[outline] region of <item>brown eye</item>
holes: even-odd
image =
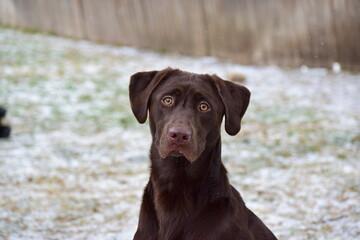
[[[207,103],[202,102],[199,106],[199,110],[201,111],[205,111],[209,110],[210,107],[209,106]]]
[[[164,104],[168,106],[169,106],[173,104],[173,99],[170,97],[164,97],[162,100],[163,104]]]

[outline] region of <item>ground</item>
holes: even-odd
[[[360,234],[360,78],[360,74],[345,72],[336,73],[323,69],[284,69],[273,66],[266,67],[240,66],[209,57],[193,58],[171,54],[158,53],[125,47],[110,46],[0,28],[0,104],[8,109],[7,119],[12,125],[13,131],[11,139],[0,141],[0,239],[111,239],[126,240],[131,239],[136,229],[142,192],[149,175],[148,151],[150,142],[150,134],[147,124],[139,125],[130,111],[128,96],[129,77],[135,72],[165,68],[169,66],[197,73],[212,73],[224,78],[240,74],[247,77],[244,83],[252,92],[251,102],[242,124],[242,131],[236,137],[229,137],[223,130],[223,161],[228,170],[231,183],[240,191],[248,207],[254,211],[280,239],[296,240],[309,239],[356,240]]]

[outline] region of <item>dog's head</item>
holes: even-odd
[[[185,72],[175,69],[168,68],[162,71],[140,72],[133,75],[129,87],[131,107],[135,116],[140,123],[144,123],[147,118],[147,112],[149,111],[150,126],[154,143],[161,157],[165,158],[170,156],[175,157],[184,157],[191,162],[196,160],[199,157],[206,147],[214,147],[220,136],[220,128],[223,117],[225,114],[225,129],[228,134],[233,135],[237,134],[240,130],[241,126],[241,120],[248,106],[250,97],[250,93],[248,89],[242,86],[221,79],[215,75],[196,74]]]

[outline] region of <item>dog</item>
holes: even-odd
[[[152,139],[150,153],[151,167],[149,180],[143,194],[138,226],[133,240],[276,240],[275,236],[253,212],[247,208],[239,193],[229,182],[226,170],[221,160],[221,140],[220,131],[223,118],[225,115],[225,130],[230,135],[235,135],[241,130],[241,120],[248,106],[250,98],[250,91],[245,87],[222,79],[215,75],[189,73],[178,69],[167,68],[161,71],[138,72],[130,77],[129,94],[132,111],[139,123],[144,123],[149,116],[149,122]]]

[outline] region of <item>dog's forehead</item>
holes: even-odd
[[[162,84],[160,86],[161,89],[174,89],[179,88],[177,89],[187,90],[191,92],[195,92],[212,93],[214,90],[214,84],[210,76],[206,75],[181,72],[181,73],[173,75],[163,80]]]

